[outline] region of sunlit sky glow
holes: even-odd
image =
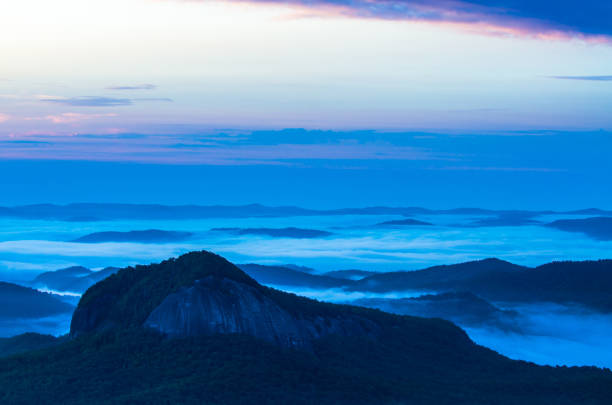
[[[397,129],[584,129],[611,128],[612,83],[602,80],[560,80],[553,77],[604,76],[612,74],[612,45],[584,35],[553,39],[541,39],[548,31],[493,35],[489,25],[437,21],[350,17],[319,7],[269,3],[265,4],[158,0],[23,0],[4,7],[0,16],[0,46],[3,62],[0,66],[0,109],[3,134],[139,131],[149,133],[158,131],[154,125],[189,124],[210,128],[279,128],[283,127]]]
[[[397,0],[238,1],[124,0],[23,0],[3,6],[0,16],[0,160],[98,161],[155,164],[287,166],[326,167],[328,161],[341,161],[347,171],[385,162],[395,165],[418,166],[418,170],[491,171],[576,174],[577,164],[610,145],[608,132],[612,127],[612,30],[608,27],[612,10],[605,2],[591,0],[580,2],[580,13],[575,13],[576,1],[476,0],[449,1]],[[540,135],[544,132],[560,140],[558,159],[521,155],[540,141],[517,143],[514,159],[506,159],[490,136]],[[282,132],[263,141],[252,131],[300,128],[337,131],[325,138],[304,131],[298,141]],[[575,147],[594,134],[597,140],[592,149]],[[435,136],[440,142],[425,145],[419,139]],[[554,139],[545,147],[556,148]]]

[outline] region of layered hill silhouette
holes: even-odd
[[[324,275],[330,277],[347,280],[356,280],[364,278],[378,273],[377,272],[355,269],[348,269],[346,270],[339,270],[329,271],[323,274]]]
[[[460,293],[467,292],[486,300],[496,302],[527,303],[549,302],[561,304],[577,304],[602,312],[612,312],[612,264],[612,260],[569,262],[553,262],[532,268],[513,264],[499,259],[486,259],[458,264],[437,266],[420,270],[377,273],[357,270],[327,272],[322,274],[306,273],[280,266],[245,265],[244,269],[253,277],[262,283],[283,286],[292,286],[315,289],[338,288],[349,292],[370,293]]]
[[[116,242],[128,242],[151,243],[167,243],[187,240],[193,236],[193,234],[189,232],[157,230],[158,229],[151,229],[149,230],[121,232],[113,231],[92,233],[78,238],[72,241],[79,243],[93,243]]]
[[[580,219],[572,219],[558,220],[548,224],[546,226],[569,232],[576,232],[585,234],[595,239],[607,241],[612,240],[612,217],[607,216],[605,217],[595,217]]]
[[[461,291],[471,292],[490,301],[525,302],[551,302],[565,304],[581,304],[600,311],[612,312],[612,260],[572,262],[554,262],[532,268],[517,265],[497,259],[486,259],[454,265],[436,266],[422,270],[384,273],[366,277],[347,285],[347,290],[364,292],[427,291],[438,292]]]
[[[114,267],[108,267],[98,271],[94,271],[81,266],[75,266],[68,268],[42,273],[31,281],[30,285],[36,288],[45,288],[51,290],[63,292],[83,293],[91,286],[97,282],[102,280],[120,270]]]
[[[313,274],[283,266],[270,266],[254,264],[239,264],[238,267],[258,282],[262,284],[269,284],[283,286],[288,286],[310,288],[321,288],[325,289],[330,288],[337,288],[346,285],[344,278],[331,276],[326,274],[322,275]]]
[[[382,310],[388,312],[403,315],[407,315],[446,319],[463,326],[483,326],[494,327],[502,330],[520,332],[520,327],[518,323],[519,314],[514,311],[500,309],[483,299],[469,292],[448,292],[440,294],[433,294],[410,298],[363,298],[352,302],[353,304]]]
[[[8,338],[0,338],[0,357],[5,357],[20,353],[47,348],[50,347],[55,346],[63,342],[67,341],[67,336],[61,337],[60,338],[50,335],[46,335],[35,333],[26,333],[20,335]]]
[[[377,224],[377,226],[392,226],[390,227],[397,226],[399,227],[404,226],[430,226],[434,224],[427,222],[409,218],[409,219],[387,221]]]
[[[83,296],[73,317],[69,342],[0,360],[0,403],[50,402],[68,404],[126,403],[297,404],[398,404],[542,404],[603,404],[612,401],[612,373],[594,368],[562,368],[542,367],[508,359],[473,343],[461,329],[447,321],[395,315],[371,309],[318,302],[262,286],[238,268],[220,257],[207,252],[195,252],[157,264],[123,269],[91,287]]]
[[[29,288],[6,282],[0,282],[0,320],[13,319],[17,319],[40,318],[62,314],[71,313],[74,307],[62,301],[52,294],[42,292]]]
[[[264,236],[285,238],[308,239],[332,236],[331,232],[321,230],[297,228],[293,227],[289,227],[287,228],[214,228],[210,231],[219,232],[223,232],[238,235],[260,235]]]
[[[434,210],[418,207],[389,207],[381,206],[361,208],[344,208],[324,210],[310,209],[292,206],[271,207],[258,204],[252,204],[237,206],[206,206],[190,205],[174,206],[151,204],[114,204],[92,203],[76,203],[67,205],[45,204],[26,205],[10,207],[0,207],[0,216],[7,217],[62,220],[67,221],[85,221],[131,219],[177,219],[222,218],[275,217],[300,216],[345,215],[396,215],[400,216],[423,215],[446,215],[450,214],[463,215],[512,215],[527,213],[526,211],[489,210],[478,208],[462,208],[442,210]],[[612,212],[596,209],[566,212],[573,215],[612,215]],[[529,214],[537,215],[555,213],[551,211],[533,211]]]

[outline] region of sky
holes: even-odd
[[[0,15],[0,162],[1,204],[90,201],[193,203],[236,203],[259,202],[317,206],[402,205],[555,208],[608,207],[612,192],[603,187],[612,167],[603,153],[611,147],[612,115],[612,5],[602,1],[452,0],[322,0],[308,1],[86,0],[23,0],[3,6]],[[193,189],[204,180],[209,187]]]

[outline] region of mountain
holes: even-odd
[[[127,404],[207,403],[214,404],[373,404],[540,404],[544,402],[559,404],[603,404],[612,401],[612,373],[594,368],[551,368],[510,360],[473,343],[461,329],[446,321],[394,315],[371,309],[323,303],[264,287],[223,258],[207,252],[195,252],[157,264],[124,269],[91,287],[84,295],[74,315],[69,340],[48,348],[0,359],[0,402],[4,403]]]
[[[548,224],[546,226],[568,232],[576,232],[585,234],[591,238],[606,241],[612,240],[612,217],[590,217],[592,218],[578,219],[572,219],[558,220]]]
[[[194,235],[190,232],[168,231],[151,229],[151,230],[120,232],[99,232],[90,234],[77,238],[72,242],[85,243],[123,242],[156,243],[167,243],[179,241],[183,241],[192,237]]]
[[[261,235],[274,237],[293,238],[303,239],[324,237],[331,236],[332,233],[325,231],[310,229],[304,229],[292,227],[286,228],[214,228],[210,231],[221,232],[225,232],[238,235]]]
[[[542,222],[532,219],[535,215],[532,213],[515,213],[517,214],[500,215],[492,217],[487,217],[473,221],[466,225],[468,227],[502,227],[515,226],[538,225]]]
[[[420,291],[456,290],[459,286],[470,283],[476,279],[490,279],[504,274],[520,272],[527,268],[497,259],[486,259],[453,265],[434,266],[423,270],[391,272],[376,274],[357,281],[350,286],[350,290],[359,291],[385,292],[411,290]]]
[[[377,226],[429,226],[434,225],[431,223],[413,219],[404,219],[402,220],[393,220],[379,223]]]
[[[39,318],[72,312],[75,307],[63,302],[51,294],[42,292],[29,288],[5,282],[0,282],[0,319],[10,319]]]
[[[166,335],[185,337],[195,335],[207,335],[217,333],[243,333],[291,347],[309,346],[314,339],[330,334],[369,336],[376,333],[381,327],[362,314],[363,310],[356,307],[340,307],[338,316],[329,316],[328,312],[332,306],[264,287],[260,285],[237,267],[218,256],[205,252],[187,254],[178,259],[163,262],[158,265],[137,267],[133,269],[123,270],[95,285],[84,294],[74,314],[71,326],[71,336],[77,336],[110,328],[142,326],[157,330]]]
[[[484,260],[444,266],[437,266],[417,271],[395,272],[378,274],[356,281],[346,288],[352,291],[369,292],[421,291],[436,292],[465,291],[470,292],[490,301],[527,302],[552,302],[564,304],[580,304],[603,312],[612,312],[612,260],[573,262],[555,262],[532,268],[520,266],[496,259]]]
[[[36,333],[27,333],[8,338],[0,338],[0,357],[4,357],[29,351],[42,349],[57,345],[67,340],[66,337],[59,338],[49,335],[44,335]]]
[[[324,275],[330,277],[348,280],[356,280],[364,278],[378,273],[375,272],[362,270],[336,270],[334,271],[330,271],[323,274]]]
[[[259,283],[264,284],[282,286],[289,286],[311,288],[338,288],[343,286],[347,283],[340,279],[324,275],[319,275],[308,273],[283,266],[270,266],[254,264],[239,264],[238,267]]]
[[[119,270],[118,268],[108,267],[98,271],[93,271],[84,267],[78,266],[42,273],[30,282],[30,285],[36,288],[44,288],[55,291],[64,292],[83,293],[91,286],[97,282],[113,274]]]
[[[403,315],[407,315],[446,319],[463,326],[488,326],[510,331],[519,329],[516,321],[519,315],[514,311],[501,310],[485,300],[469,292],[450,292],[433,295],[427,295],[411,298],[366,298],[355,300],[351,304],[380,309],[387,312]]]
[[[401,216],[424,215],[448,215],[503,216],[533,216],[551,214],[563,214],[563,212],[543,211],[528,211],[494,210],[475,208],[462,208],[442,210],[435,210],[417,207],[386,207],[382,206],[358,208],[322,209],[310,209],[291,206],[271,207],[258,204],[252,204],[236,206],[207,206],[189,205],[173,206],[149,204],[114,204],[92,203],[76,203],[67,205],[45,204],[26,205],[11,207],[0,207],[0,216],[5,217],[32,219],[45,219],[82,222],[109,220],[140,219],[184,219],[221,218],[254,218],[302,216],[366,215],[397,215]],[[612,215],[612,211],[590,209],[580,211],[564,212],[569,215],[577,214],[594,215]]]

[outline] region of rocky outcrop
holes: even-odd
[[[209,276],[194,284],[168,296],[160,305],[151,312],[144,325],[172,337],[181,337],[220,334],[245,334],[283,346],[308,348],[314,340],[327,335],[356,336],[366,335],[375,336],[380,328],[375,322],[358,316],[328,317],[320,315],[309,318],[295,316],[283,308],[257,288],[225,278]]]

